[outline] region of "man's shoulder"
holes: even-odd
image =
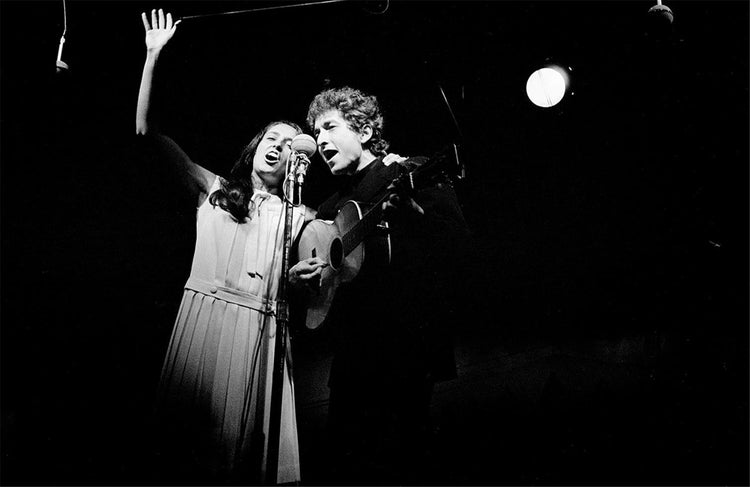
[[[430,159],[428,156],[415,156],[409,157],[397,163],[408,171],[412,171],[427,163]]]
[[[423,156],[417,156],[405,157],[390,153],[385,156],[378,159],[378,161],[382,161],[382,165],[386,167],[393,165],[400,165],[421,164],[420,160],[427,160],[427,157]]]

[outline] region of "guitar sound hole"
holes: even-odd
[[[340,238],[337,238],[332,241],[329,254],[330,258],[330,264],[333,270],[337,270],[339,269],[343,260],[343,246],[342,242]]]

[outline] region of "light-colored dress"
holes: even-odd
[[[276,326],[275,309],[282,262],[284,221],[282,201],[279,197],[257,190],[253,194],[249,221],[239,225],[227,212],[205,200],[197,211],[197,238],[191,273],[188,279],[162,371],[160,386],[160,404],[178,420],[186,422],[187,429],[198,432],[196,453],[188,461],[200,462],[219,478],[226,477],[238,480],[237,472],[265,480]],[[291,364],[291,351],[288,347],[286,372],[284,380],[277,483],[294,482],[300,479],[299,456]],[[298,233],[304,221],[304,207],[293,210],[293,236]],[[218,176],[209,194],[219,188]]]

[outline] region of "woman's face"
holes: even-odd
[[[293,137],[299,133],[294,128],[286,124],[281,123],[271,126],[263,136],[256,150],[253,160],[253,172],[260,178],[267,188],[278,188],[284,178],[287,160],[290,154],[290,150],[289,145]]]

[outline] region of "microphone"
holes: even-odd
[[[67,31],[67,13],[66,2],[67,1],[63,0],[63,6],[64,28],[60,39],[56,61],[56,72],[57,74],[68,72],[69,67],[61,58],[62,56],[63,46],[65,42],[65,35]]]
[[[317,144],[315,140],[310,135],[304,134],[299,134],[292,139],[291,144],[291,150],[298,153],[303,155],[308,158],[312,156],[316,152],[317,148]]]
[[[672,24],[674,20],[674,16],[672,10],[667,6],[662,4],[662,0],[657,0],[657,4],[651,7],[648,11],[649,17],[652,23],[661,25],[668,26]]]
[[[296,169],[297,181],[300,185],[304,182],[304,178],[306,174],[307,168],[310,162],[310,157],[317,151],[317,143],[310,135],[304,134],[299,134],[292,139],[291,144],[292,155],[295,156],[297,163]]]
[[[69,70],[69,66],[61,59],[62,56],[63,46],[65,42],[65,38],[63,34],[60,40],[57,56],[56,63],[56,72],[58,73],[65,72]]]

